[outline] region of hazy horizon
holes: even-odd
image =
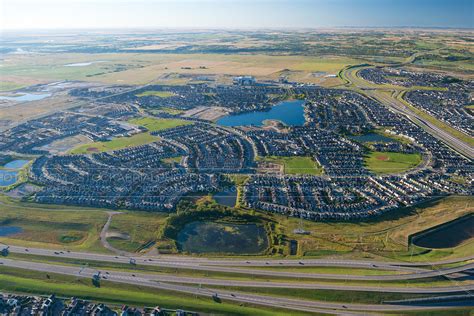
[[[474,25],[474,5],[472,1],[466,0],[443,1],[437,0],[432,1],[424,0],[414,2],[407,0],[396,0],[389,3],[373,0],[362,0],[355,3],[351,0],[298,0],[294,1],[284,0],[271,1],[265,0],[252,1],[248,0],[140,0],[136,1],[128,0],[72,0],[68,1],[50,0],[41,1],[25,0],[1,0],[0,7],[2,20],[0,30],[31,30],[106,29],[285,29],[364,28],[446,28],[472,29]]]

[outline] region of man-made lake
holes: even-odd
[[[14,184],[18,180],[18,176],[19,170],[29,162],[29,160],[24,160],[18,159],[9,162],[3,166],[0,170],[0,186],[8,186]]]
[[[3,237],[15,234],[20,233],[23,231],[21,227],[13,226],[0,226],[0,237]]]
[[[3,166],[3,168],[8,169],[19,169],[26,165],[29,161],[30,160],[26,160],[18,159],[9,162]]]
[[[397,142],[397,140],[393,139],[377,133],[369,133],[367,134],[355,136],[348,137],[356,141],[363,142],[375,142],[384,143],[393,142]]]
[[[26,93],[20,93],[22,94],[18,94],[7,96],[0,96],[0,100],[10,100],[20,102],[35,101],[43,99],[48,97],[51,96],[51,93],[36,94]]]
[[[237,197],[237,191],[235,187],[233,187],[226,190],[216,193],[213,197],[216,201],[218,203],[222,205],[230,207],[234,207],[236,203]]]
[[[427,248],[447,248],[454,247],[469,239],[474,237],[474,214],[448,223],[426,233],[421,233],[413,237],[412,241],[414,245]]]
[[[13,184],[17,182],[18,178],[18,171],[12,170],[6,170],[0,169],[0,186],[8,186]]]
[[[259,253],[267,248],[268,242],[265,229],[261,226],[254,224],[233,224],[227,223],[205,222],[198,221],[186,224],[182,230],[178,234],[177,240],[180,250],[192,253],[222,253],[245,254],[254,254]]]
[[[296,100],[292,101],[285,101],[273,106],[269,111],[258,111],[240,114],[230,115],[220,118],[216,123],[223,126],[244,126],[248,125],[259,126],[263,126],[263,122],[266,120],[278,120],[289,126],[299,126],[303,125],[305,121],[304,114],[304,100]]]

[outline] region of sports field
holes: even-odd
[[[417,153],[413,153],[407,154],[408,153],[387,152],[380,152],[372,151],[364,158],[367,168],[371,171],[377,174],[386,174],[399,173],[404,172],[410,169],[415,167],[421,163],[422,159],[421,154]]]

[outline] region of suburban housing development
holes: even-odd
[[[470,28],[343,28],[318,29],[125,29],[25,31],[10,30],[0,34],[0,315],[467,315],[471,315],[474,302],[474,162],[474,34]],[[119,1],[116,10],[128,2]]]

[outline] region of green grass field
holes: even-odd
[[[180,126],[193,124],[192,122],[184,120],[176,119],[167,119],[159,118],[161,119],[150,117],[143,117],[139,118],[134,118],[127,121],[132,124],[142,126],[146,128],[151,132],[156,131],[167,129]]]
[[[162,98],[168,98],[174,96],[175,96],[175,94],[171,92],[165,91],[146,91],[136,95],[137,97],[152,96],[156,96]]]
[[[290,157],[283,157],[271,156],[269,157],[259,157],[258,159],[261,161],[269,162],[281,165],[283,165],[284,173],[287,174],[298,174],[321,175],[323,172],[322,167],[318,164],[310,157],[296,157],[298,156]]]
[[[450,221],[474,211],[474,197],[447,197],[412,208],[402,209],[365,222],[355,223],[330,223],[303,221],[304,229],[310,232],[310,235],[298,235],[293,232],[299,225],[299,219],[273,214],[261,213],[278,223],[278,229],[288,240],[295,239],[298,243],[298,251],[296,257],[314,257],[341,256],[348,258],[387,258],[408,261],[416,261],[437,260],[468,256],[471,251],[474,239],[468,240],[455,248],[430,250],[411,247],[408,242],[408,236],[431,227]],[[54,248],[100,252],[108,252],[99,243],[99,234],[107,218],[104,210],[31,203],[16,200],[0,195],[0,224],[22,227],[23,233],[0,238],[0,241],[7,244],[34,247]],[[147,213],[130,211],[114,216],[110,229],[130,236],[130,240],[119,240],[115,245],[121,249],[134,251],[138,247],[142,246],[155,237],[167,214],[159,213]],[[156,248],[169,249],[172,244],[166,240],[157,240]],[[281,246],[285,255],[288,251],[288,243]]]
[[[72,154],[90,154],[98,152],[103,152],[138,146],[150,143],[156,141],[158,137],[150,135],[150,132],[162,130],[184,125],[192,124],[192,122],[178,119],[162,119],[147,117],[143,117],[139,118],[135,118],[128,121],[129,123],[142,126],[148,129],[148,132],[141,133],[128,137],[118,137],[108,141],[95,142],[81,145],[73,149],[68,153]]]
[[[125,240],[117,238],[109,238],[108,240],[115,248],[131,252],[139,250],[147,244],[149,243],[153,243],[158,239],[159,232],[169,214],[154,212],[156,213],[140,212],[136,212],[132,212],[119,214],[114,215],[109,230],[110,231],[126,234],[129,236],[129,240]]]
[[[67,247],[72,249],[92,251],[104,251],[99,242],[99,237],[100,231],[105,223],[107,218],[107,214],[101,210],[63,206],[45,205],[23,202],[0,195],[0,225],[16,226],[21,228],[23,232],[9,236],[0,237],[0,241],[9,244],[52,248],[59,247]]]
[[[150,135],[149,131],[144,133],[140,133],[129,137],[121,137],[115,138],[109,141],[95,142],[81,145],[73,149],[68,153],[72,154],[92,154],[94,153],[110,151],[147,144],[157,140],[158,138],[154,136]]]
[[[18,83],[6,81],[0,81],[0,91],[2,92],[6,91],[10,91],[25,87],[27,85]]]
[[[430,295],[418,294],[413,294],[373,292],[351,291],[329,290],[306,289],[264,288],[256,288],[232,286],[213,286],[213,288],[248,293],[262,294],[265,295],[291,298],[298,299],[337,302],[356,302],[362,304],[379,304],[386,300],[397,300],[429,296]]]
[[[299,227],[299,219],[275,216],[274,220],[278,221],[288,239],[294,239],[298,241],[298,255],[312,257],[341,256],[355,258],[375,258],[380,259],[387,258],[408,261],[415,261],[438,260],[444,258],[463,257],[469,255],[469,250],[474,242],[473,238],[454,248],[444,249],[412,251],[408,242],[408,236],[431,227],[450,221],[474,211],[474,197],[457,197],[453,196],[425,203],[416,207],[397,210],[397,212],[389,213],[375,219],[357,223],[330,223],[303,221],[304,230],[310,231],[310,235],[297,235],[292,231]]]
[[[422,159],[421,154],[415,153],[411,154],[391,152],[380,152],[372,151],[364,158],[366,166],[369,170],[377,174],[385,174],[398,173],[406,171],[415,167],[421,163]]]

